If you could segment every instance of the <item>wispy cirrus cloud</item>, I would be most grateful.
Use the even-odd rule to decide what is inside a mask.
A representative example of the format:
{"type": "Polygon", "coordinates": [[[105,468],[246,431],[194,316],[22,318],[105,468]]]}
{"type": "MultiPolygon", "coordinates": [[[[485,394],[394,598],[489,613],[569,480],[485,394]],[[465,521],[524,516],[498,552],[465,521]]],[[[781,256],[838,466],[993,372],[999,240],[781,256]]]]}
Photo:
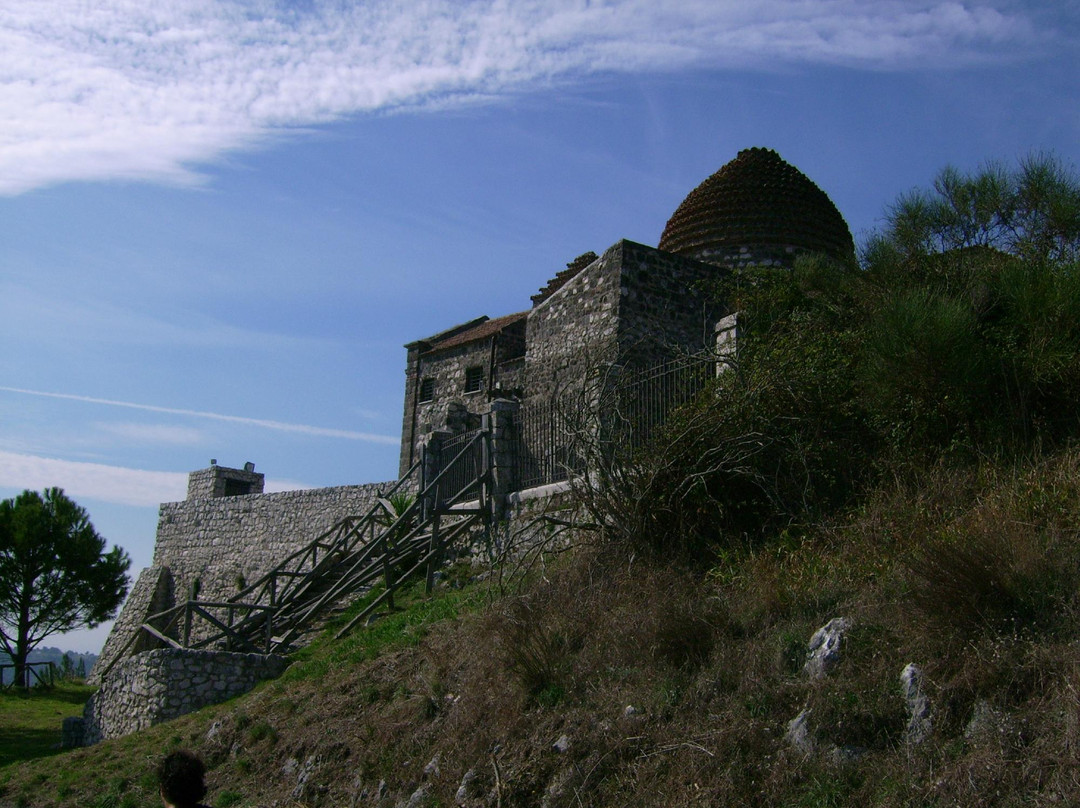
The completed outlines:
{"type": "Polygon", "coordinates": [[[315,437],[324,437],[359,441],[387,445],[397,445],[401,441],[396,437],[370,433],[300,424],[204,411],[144,404],[72,394],[32,390],[12,387],[0,386],[0,391],[25,395],[109,406],[165,414],[184,416],[237,424],[278,431],[294,433],[315,437]]]}
{"type": "Polygon", "coordinates": [[[167,445],[190,446],[204,442],[206,436],[199,430],[183,426],[124,422],[120,423],[108,423],[102,422],[92,425],[99,431],[119,439],[124,442],[143,446],[152,445],[167,445]]]}
{"type": "Polygon", "coordinates": [[[140,506],[155,506],[163,502],[183,500],[186,495],[187,473],[153,471],[44,457],[0,450],[0,486],[36,490],[52,487],[59,487],[72,497],[95,499],[116,504],[140,506]]]}
{"type": "Polygon", "coordinates": [[[651,0],[417,0],[413,2],[313,2],[300,8],[285,3],[226,0],[176,0],[166,4],[116,0],[53,0],[47,3],[12,3],[0,9],[0,193],[10,194],[69,180],[131,178],[185,184],[201,181],[194,166],[281,133],[358,113],[407,107],[439,106],[501,95],[587,74],[675,70],[690,67],[751,68],[772,64],[823,63],[889,68],[963,63],[1023,51],[1052,35],[1002,1],[794,0],[685,0],[666,9],[651,0]]]}
{"type": "MultiPolygon", "coordinates": [[[[180,501],[186,498],[188,474],[183,472],[164,472],[95,463],[68,460],[0,450],[0,487],[37,490],[58,486],[74,498],[94,499],[109,503],[142,507],[155,507],[164,502],[180,501]]],[[[269,493],[309,488],[306,484],[293,480],[266,480],[264,492],[269,493]]]]}

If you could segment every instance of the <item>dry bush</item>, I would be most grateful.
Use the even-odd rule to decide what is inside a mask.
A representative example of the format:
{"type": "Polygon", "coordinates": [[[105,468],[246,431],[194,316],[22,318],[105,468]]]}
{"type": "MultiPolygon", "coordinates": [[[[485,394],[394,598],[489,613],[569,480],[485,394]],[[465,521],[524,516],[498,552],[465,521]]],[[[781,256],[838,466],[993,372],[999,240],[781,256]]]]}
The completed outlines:
{"type": "Polygon", "coordinates": [[[1000,632],[1055,631],[1074,613],[1074,596],[1080,581],[1080,552],[1076,524],[1080,508],[1074,474],[1075,457],[1043,462],[1035,470],[1022,473],[984,468],[981,491],[968,511],[941,520],[914,540],[915,552],[907,558],[914,600],[928,623],[966,632],[987,628],[1000,632]]]}

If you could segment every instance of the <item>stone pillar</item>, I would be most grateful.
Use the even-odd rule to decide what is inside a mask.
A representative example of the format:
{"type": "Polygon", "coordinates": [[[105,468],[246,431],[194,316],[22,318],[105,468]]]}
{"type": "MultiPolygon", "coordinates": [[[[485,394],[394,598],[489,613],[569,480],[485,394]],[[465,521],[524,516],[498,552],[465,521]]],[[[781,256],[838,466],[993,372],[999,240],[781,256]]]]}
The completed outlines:
{"type": "Polygon", "coordinates": [[[717,359],[716,373],[717,377],[732,366],[736,360],[739,347],[740,331],[739,312],[729,314],[714,324],[715,351],[717,359]]]}
{"type": "Polygon", "coordinates": [[[517,488],[515,476],[515,461],[518,443],[514,440],[514,419],[520,408],[519,402],[506,399],[497,399],[491,402],[489,413],[486,417],[490,431],[489,444],[489,456],[491,464],[491,479],[489,499],[493,521],[499,521],[504,517],[507,496],[517,488]]]}
{"type": "MultiPolygon", "coordinates": [[[[422,462],[420,484],[420,494],[435,479],[443,467],[443,444],[453,435],[447,431],[433,431],[425,435],[422,441],[421,448],[422,462]]],[[[430,515],[438,504],[433,491],[422,505],[425,516],[430,515]]]]}

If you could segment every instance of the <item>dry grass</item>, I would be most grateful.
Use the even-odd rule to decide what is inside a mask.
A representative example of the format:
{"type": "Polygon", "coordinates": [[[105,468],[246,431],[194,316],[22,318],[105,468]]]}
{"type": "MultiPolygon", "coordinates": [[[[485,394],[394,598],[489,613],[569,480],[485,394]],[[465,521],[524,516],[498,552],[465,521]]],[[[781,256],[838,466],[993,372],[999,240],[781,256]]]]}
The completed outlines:
{"type": "Polygon", "coordinates": [[[31,805],[94,805],[105,792],[126,806],[155,805],[152,789],[139,779],[159,755],[176,745],[191,746],[209,762],[211,793],[235,806],[395,805],[422,790],[417,805],[454,805],[465,778],[464,806],[750,805],[781,806],[975,806],[1071,804],[1080,776],[1080,649],[1075,598],[1080,508],[1079,454],[1065,454],[1023,469],[937,470],[883,489],[859,511],[833,524],[791,529],[754,549],[732,550],[707,574],[593,542],[545,562],[527,583],[491,600],[456,590],[444,596],[486,605],[450,620],[456,609],[425,603],[421,617],[385,623],[381,644],[337,644],[313,650],[303,667],[247,697],[116,742],[0,772],[4,800],[31,805]],[[840,660],[823,681],[810,682],[800,670],[812,631],[838,614],[853,620],[840,660]],[[922,666],[935,729],[928,742],[909,747],[898,675],[908,661],[922,666]],[[808,707],[816,754],[799,753],[783,738],[789,720],[808,707]]]}

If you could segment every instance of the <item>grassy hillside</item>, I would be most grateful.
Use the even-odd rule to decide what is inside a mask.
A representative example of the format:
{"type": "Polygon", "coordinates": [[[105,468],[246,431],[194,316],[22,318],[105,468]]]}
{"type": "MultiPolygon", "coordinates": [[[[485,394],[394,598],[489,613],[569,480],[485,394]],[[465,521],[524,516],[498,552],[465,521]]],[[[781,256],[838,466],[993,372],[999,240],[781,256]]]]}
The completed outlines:
{"type": "Polygon", "coordinates": [[[551,552],[525,574],[441,589],[431,600],[414,591],[407,608],[338,643],[328,635],[305,651],[282,677],[233,702],[95,747],[0,769],[0,801],[14,805],[149,806],[158,804],[151,769],[167,750],[186,746],[206,759],[214,806],[716,806],[1017,806],[1074,804],[1080,773],[1080,269],[1080,182],[1045,158],[1010,172],[993,167],[969,178],[945,171],[933,190],[898,201],[858,268],[804,260],[794,270],[752,269],[727,276],[718,291],[742,316],[737,361],[704,396],[673,418],[650,451],[619,455],[618,446],[577,446],[594,471],[573,490],[581,523],[572,552],[551,552]],[[838,616],[849,622],[836,662],[822,679],[804,672],[808,641],[816,630],[838,616]],[[910,663],[920,668],[929,724],[913,727],[900,676],[910,663]],[[791,721],[804,715],[803,743],[788,738],[791,721]]]}
{"type": "Polygon", "coordinates": [[[150,769],[162,753],[183,745],[207,760],[213,805],[393,805],[416,794],[416,805],[453,805],[464,781],[463,805],[652,805],[906,806],[1070,804],[1080,768],[1074,749],[1080,740],[1080,635],[1076,602],[1080,573],[1080,452],[1068,450],[1035,464],[934,469],[921,478],[893,481],[837,522],[786,530],[766,547],[736,549],[710,570],[682,569],[592,540],[516,592],[447,588],[429,602],[415,594],[408,609],[352,638],[316,643],[283,677],[247,696],[121,740],[0,770],[4,803],[31,805],[157,805],[150,769]],[[812,631],[838,615],[853,621],[836,666],[822,681],[811,681],[800,669],[812,631]],[[934,731],[924,743],[909,745],[899,675],[909,661],[924,669],[934,731]],[[784,738],[788,722],[807,706],[816,752],[798,751],[784,738]]]}
{"type": "Polygon", "coordinates": [[[34,688],[27,692],[19,690],[0,690],[0,752],[0,767],[15,761],[28,760],[54,754],[60,739],[60,727],[64,717],[82,715],[83,705],[94,689],[79,682],[67,681],[48,689],[34,688]]]}

